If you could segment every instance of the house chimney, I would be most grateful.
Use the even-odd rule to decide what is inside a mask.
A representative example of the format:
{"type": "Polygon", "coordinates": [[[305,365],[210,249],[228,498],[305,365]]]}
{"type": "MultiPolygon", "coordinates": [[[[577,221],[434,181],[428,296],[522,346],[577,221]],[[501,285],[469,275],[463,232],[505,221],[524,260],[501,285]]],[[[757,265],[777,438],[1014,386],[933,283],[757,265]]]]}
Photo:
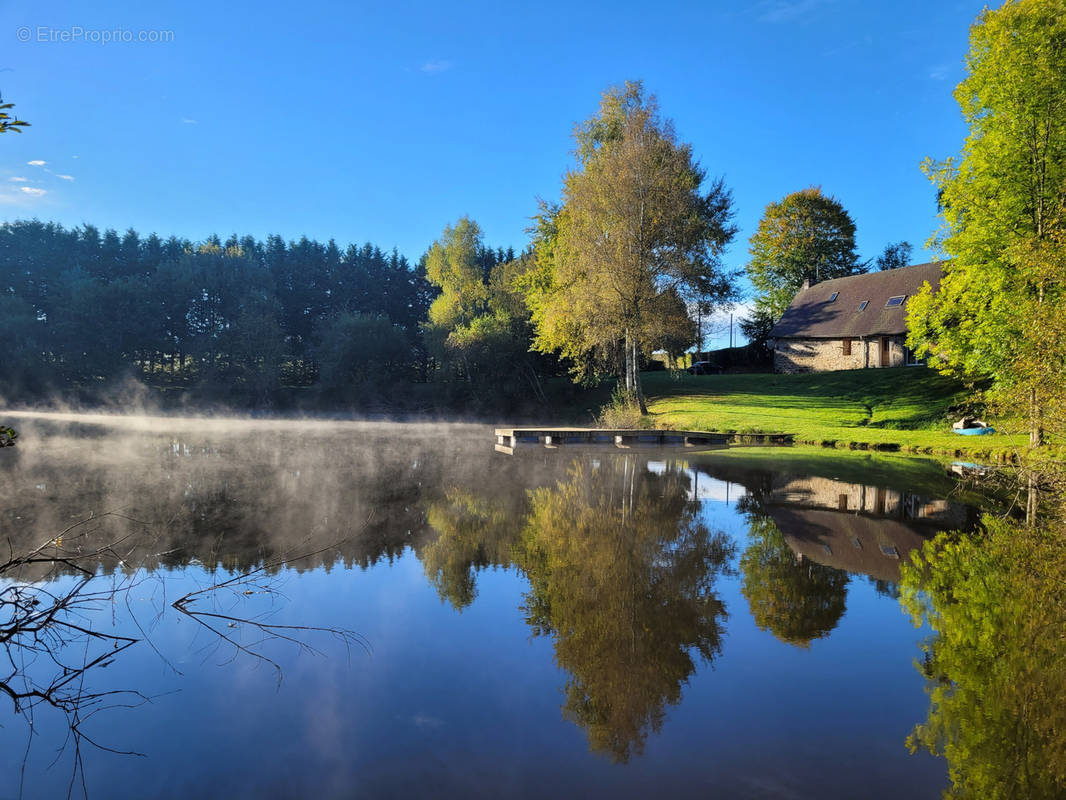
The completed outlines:
{"type": "Polygon", "coordinates": [[[809,277],[805,279],[805,280],[801,287],[801,291],[809,289],[811,285],[811,281],[809,277]]]}

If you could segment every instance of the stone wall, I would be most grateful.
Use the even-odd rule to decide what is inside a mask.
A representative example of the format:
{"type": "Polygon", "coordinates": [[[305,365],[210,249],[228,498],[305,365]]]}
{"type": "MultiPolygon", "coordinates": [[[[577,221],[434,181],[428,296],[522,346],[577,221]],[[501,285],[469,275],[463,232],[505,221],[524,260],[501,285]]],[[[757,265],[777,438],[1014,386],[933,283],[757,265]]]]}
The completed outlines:
{"type": "Polygon", "coordinates": [[[771,495],[771,503],[783,505],[795,505],[826,510],[914,520],[929,520],[945,528],[965,529],[971,526],[967,506],[942,499],[931,499],[892,489],[870,486],[812,476],[803,478],[789,478],[775,481],[771,495]]]}
{"type": "MultiPolygon", "coordinates": [[[[873,337],[864,341],[857,338],[851,340],[851,355],[844,354],[844,341],[840,339],[779,339],[774,342],[774,372],[785,373],[831,371],[880,367],[881,363],[880,350],[882,337],[873,337]]],[[[889,336],[889,366],[903,366],[906,361],[905,336],[889,336]]]]}

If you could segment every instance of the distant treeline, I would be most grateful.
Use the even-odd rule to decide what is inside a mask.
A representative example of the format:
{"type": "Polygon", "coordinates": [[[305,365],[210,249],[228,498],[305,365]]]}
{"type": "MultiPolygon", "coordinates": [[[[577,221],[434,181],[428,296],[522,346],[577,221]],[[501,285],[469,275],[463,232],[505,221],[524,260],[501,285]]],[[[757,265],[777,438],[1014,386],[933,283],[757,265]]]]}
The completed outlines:
{"type": "MultiPolygon", "coordinates": [[[[130,377],[165,399],[262,407],[299,405],[411,411],[439,409],[443,401],[457,407],[484,395],[485,385],[474,386],[461,365],[444,364],[425,328],[429,306],[440,291],[427,280],[424,264],[413,265],[395,251],[387,253],[370,244],[342,249],[333,241],[265,239],[212,236],[202,242],[98,229],[88,224],[73,229],[34,220],[0,224],[0,396],[10,403],[53,397],[90,403],[102,402],[130,377]]],[[[498,265],[515,261],[514,250],[481,248],[477,255],[487,283],[498,265]]],[[[530,394],[517,383],[500,391],[530,394]]],[[[537,366],[557,370],[548,360],[540,359],[537,366]]]]}

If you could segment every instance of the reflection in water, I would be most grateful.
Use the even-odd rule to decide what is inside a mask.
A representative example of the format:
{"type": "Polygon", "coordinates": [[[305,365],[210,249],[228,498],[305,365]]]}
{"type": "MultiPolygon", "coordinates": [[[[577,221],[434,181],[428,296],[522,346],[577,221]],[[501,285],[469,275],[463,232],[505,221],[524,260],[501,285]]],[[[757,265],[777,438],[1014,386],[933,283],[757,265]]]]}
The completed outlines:
{"type": "Polygon", "coordinates": [[[759,627],[772,632],[783,642],[806,647],[814,639],[825,637],[834,629],[845,611],[848,576],[846,572],[795,556],[773,518],[753,514],[750,518],[750,541],[741,558],[741,571],[744,579],[743,592],[748,601],[753,618],[759,627]]]}
{"type": "MultiPolygon", "coordinates": [[[[64,595],[83,566],[100,581],[137,589],[144,613],[103,597],[85,618],[139,642],[113,658],[116,665],[148,648],[158,653],[163,673],[187,671],[187,655],[223,662],[295,618],[274,619],[288,588],[313,598],[294,621],[317,624],[320,611],[331,611],[344,629],[364,630],[378,611],[336,600],[376,580],[395,605],[380,604],[385,618],[414,599],[405,565],[412,565],[433,609],[472,626],[478,639],[495,644],[499,617],[488,627],[481,613],[493,601],[514,611],[524,647],[529,636],[549,646],[559,673],[549,669],[536,691],[551,698],[551,686],[562,684],[562,716],[577,725],[604,766],[653,759],[650,737],[685,729],[672,710],[711,661],[721,682],[724,662],[747,658],[742,631],[753,622],[793,646],[777,650],[780,659],[818,657],[814,641],[830,636],[844,614],[848,597],[866,586],[849,575],[864,575],[890,594],[900,579],[899,565],[937,530],[970,526],[973,513],[960,504],[933,499],[951,487],[916,494],[875,476],[843,481],[806,466],[789,472],[787,462],[664,451],[539,450],[511,458],[486,451],[484,430],[471,426],[287,426],[253,423],[233,429],[123,432],[120,428],[59,428],[49,432],[27,421],[19,447],[0,458],[0,527],[13,552],[28,552],[93,513],[93,520],[59,543],[72,562],[24,563],[6,578],[64,595]],[[512,594],[486,593],[482,571],[499,566],[515,584],[512,594]],[[213,638],[187,642],[190,609],[213,626],[213,638]],[[736,537],[718,531],[708,510],[724,504],[736,537]],[[207,587],[217,590],[182,609],[173,601],[207,587]]],[[[335,696],[374,671],[358,661],[352,673],[324,678],[271,645],[258,651],[279,666],[297,666],[315,696],[315,715],[333,709],[335,696]]],[[[105,684],[103,673],[85,678],[89,691],[155,691],[149,667],[136,674],[145,686],[105,684]]],[[[506,673],[487,646],[476,656],[454,656],[468,670],[506,673]]],[[[456,628],[422,634],[437,657],[452,658],[456,628]]],[[[388,726],[401,693],[394,687],[367,724],[388,726]]],[[[432,688],[437,696],[450,696],[458,679],[453,674],[432,688]]],[[[386,657],[375,645],[375,657],[400,674],[410,665],[386,657]]],[[[395,654],[405,631],[378,632],[395,654]]],[[[485,705],[511,702],[508,694],[485,695],[485,705]]],[[[7,729],[0,729],[4,746],[23,746],[7,729]]],[[[461,740],[470,731],[455,722],[447,734],[461,740]]],[[[305,758],[318,751],[299,741],[291,746],[305,758]]],[[[433,677],[410,675],[410,687],[432,684],[433,677]]],[[[358,714],[332,730],[339,742],[358,714]]],[[[400,751],[413,742],[394,733],[400,751]]]]}
{"type": "Polygon", "coordinates": [[[661,729],[665,705],[679,703],[682,685],[694,671],[693,654],[708,662],[720,651],[726,609],[712,589],[732,553],[732,545],[722,532],[712,533],[698,516],[699,505],[690,499],[688,475],[674,468],[655,475],[629,456],[593,465],[574,462],[565,481],[534,491],[518,558],[532,585],[526,601],[527,621],[538,635],[553,636],[557,664],[567,672],[565,715],[585,728],[591,747],[623,762],[642,752],[647,733],[661,729]]]}
{"type": "Polygon", "coordinates": [[[498,499],[482,497],[470,491],[454,488],[447,491],[443,500],[431,503],[427,511],[427,522],[439,536],[419,550],[419,557],[429,580],[436,588],[442,600],[447,600],[458,611],[472,604],[476,596],[476,571],[492,565],[506,566],[511,563],[513,546],[522,520],[521,509],[512,509],[498,499]]]}
{"type": "Polygon", "coordinates": [[[926,643],[924,665],[930,699],[928,719],[916,727],[908,742],[913,750],[922,748],[947,759],[953,786],[947,796],[962,798],[1049,800],[1066,796],[1066,598],[1066,548],[1060,535],[993,519],[982,539],[946,536],[927,546],[916,568],[905,567],[901,600],[917,624],[927,621],[936,634],[926,643]]]}
{"type": "Polygon", "coordinates": [[[970,507],[941,498],[927,498],[907,491],[810,476],[778,480],[770,493],[766,511],[785,534],[787,543],[800,560],[807,558],[821,564],[889,583],[898,583],[900,565],[910,552],[920,548],[928,538],[941,529],[967,530],[973,528],[976,520],[970,507]]]}
{"type": "Polygon", "coordinates": [[[591,748],[621,763],[642,752],[648,733],[660,730],[666,705],[679,703],[682,685],[695,669],[693,654],[709,662],[720,649],[725,607],[712,590],[716,576],[723,572],[734,548],[722,532],[712,533],[699,518],[699,503],[693,499],[690,475],[673,462],[667,464],[627,455],[603,459],[556,459],[556,465],[568,466],[566,477],[553,485],[510,496],[513,502],[478,495],[472,490],[449,489],[444,499],[430,505],[426,517],[440,536],[418,551],[427,575],[443,598],[460,610],[476,598],[475,571],[490,565],[517,566],[531,583],[523,612],[535,635],[553,637],[556,663],[568,674],[563,713],[585,729],[591,748]]]}
{"type": "Polygon", "coordinates": [[[566,480],[523,494],[505,494],[471,487],[451,489],[428,509],[427,517],[438,538],[418,550],[427,575],[442,597],[461,610],[476,598],[476,571],[489,566],[518,566],[530,582],[525,618],[536,635],[552,636],[558,665],[568,673],[564,714],[585,729],[591,748],[622,762],[641,752],[648,733],[660,729],[667,705],[679,702],[681,686],[695,669],[691,653],[708,662],[720,651],[725,608],[711,590],[716,576],[727,571],[734,546],[720,534],[713,534],[698,520],[699,499],[734,500],[749,519],[748,541],[739,562],[743,593],[756,624],[786,643],[802,647],[831,634],[845,613],[850,575],[865,575],[881,594],[896,597],[900,564],[939,530],[972,528],[976,512],[968,505],[887,487],[753,468],[740,462],[587,453],[551,456],[569,466],[566,480]]]}
{"type": "MultiPolygon", "coordinates": [[[[56,545],[53,541],[0,563],[0,693],[10,700],[13,713],[21,717],[30,732],[36,719],[53,711],[65,722],[66,738],[63,748],[72,750],[71,788],[80,779],[84,792],[83,746],[102,746],[85,731],[94,716],[116,707],[133,708],[150,700],[137,690],[98,687],[94,681],[100,671],[138,641],[134,638],[93,628],[88,619],[114,602],[115,596],[134,587],[129,584],[95,587],[93,573],[80,567],[78,557],[56,545]],[[61,587],[44,582],[26,583],[15,578],[23,567],[53,563],[79,575],[61,587]]],[[[82,533],[68,529],[66,538],[76,542],[82,533]]],[[[20,797],[25,786],[19,785],[20,797]]]]}
{"type": "Polygon", "coordinates": [[[812,640],[829,636],[845,613],[849,575],[868,576],[880,593],[896,597],[901,564],[939,530],[973,528],[976,514],[969,506],[943,499],[924,497],[910,492],[816,476],[798,476],[768,473],[754,483],[740,502],[749,519],[749,542],[741,559],[745,596],[756,624],[788,643],[807,648],[812,640]]]}

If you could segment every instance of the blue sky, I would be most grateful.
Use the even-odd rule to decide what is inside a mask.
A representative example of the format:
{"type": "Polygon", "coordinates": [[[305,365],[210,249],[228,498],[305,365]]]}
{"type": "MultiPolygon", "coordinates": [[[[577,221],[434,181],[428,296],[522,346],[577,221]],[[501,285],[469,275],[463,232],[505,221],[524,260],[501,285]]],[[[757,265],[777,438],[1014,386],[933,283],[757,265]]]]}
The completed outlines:
{"type": "Polygon", "coordinates": [[[605,86],[641,78],[711,175],[722,175],[733,192],[740,233],[726,256],[727,265],[744,266],[748,239],[767,203],[813,183],[839,198],[856,220],[861,255],[874,258],[887,242],[906,239],[920,248],[937,226],[934,191],[918,167],[925,156],[943,157],[959,151],[966,131],[951,92],[962,76],[969,26],[983,5],[976,3],[777,0],[708,3],[486,3],[168,2],[6,2],[0,14],[0,91],[33,126],[20,136],[5,135],[0,162],[0,214],[4,220],[29,217],[200,238],[214,232],[375,242],[416,260],[446,224],[467,213],[480,222],[491,245],[523,247],[537,197],[556,198],[570,157],[572,125],[592,113],[605,86]],[[101,41],[142,34],[165,41],[101,41]]]}

